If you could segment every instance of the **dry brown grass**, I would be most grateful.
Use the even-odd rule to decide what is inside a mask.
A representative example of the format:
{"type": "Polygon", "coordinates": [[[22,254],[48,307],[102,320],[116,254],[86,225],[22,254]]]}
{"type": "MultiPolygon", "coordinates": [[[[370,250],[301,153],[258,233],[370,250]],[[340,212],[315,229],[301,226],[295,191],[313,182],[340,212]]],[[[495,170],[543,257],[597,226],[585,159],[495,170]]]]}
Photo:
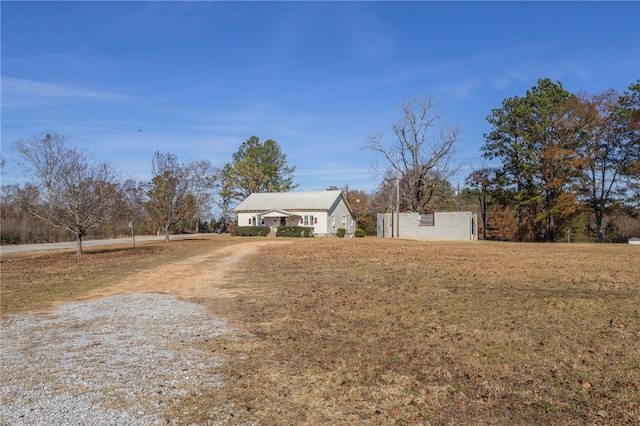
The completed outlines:
{"type": "MultiPolygon", "coordinates": [[[[228,398],[246,409],[237,422],[256,419],[265,424],[640,424],[640,254],[637,247],[622,246],[461,243],[326,239],[264,249],[236,278],[238,284],[252,282],[253,292],[234,301],[230,312],[236,321],[257,336],[255,342],[227,342],[233,362],[226,372],[229,385],[225,394],[211,395],[214,406],[228,398]]],[[[207,400],[200,415],[188,420],[204,421],[207,400]]]]}
{"type": "MultiPolygon", "coordinates": [[[[251,338],[212,342],[211,350],[228,361],[223,369],[226,385],[222,391],[202,389],[197,396],[187,396],[167,415],[185,424],[204,424],[222,417],[221,408],[233,404],[233,425],[253,421],[266,425],[375,424],[640,424],[640,249],[626,245],[558,245],[495,243],[432,243],[372,239],[299,239],[290,244],[266,246],[245,260],[242,267],[225,280],[223,287],[243,290],[233,299],[201,299],[217,314],[229,318],[237,328],[250,332],[251,338]]],[[[70,263],[87,273],[83,286],[104,285],[118,277],[111,269],[153,267],[159,256],[189,256],[206,248],[188,241],[182,254],[182,244],[150,245],[147,256],[143,252],[127,255],[95,254],[70,263]]],[[[20,262],[2,262],[2,304],[4,313],[22,291],[37,292],[51,280],[63,283],[77,271],[52,254],[22,268],[33,280],[30,286],[19,285],[17,275],[9,289],[5,288],[6,267],[20,262]]],[[[73,291],[74,285],[65,284],[62,296],[73,291]]],[[[231,237],[224,244],[238,241],[231,237]]]]}

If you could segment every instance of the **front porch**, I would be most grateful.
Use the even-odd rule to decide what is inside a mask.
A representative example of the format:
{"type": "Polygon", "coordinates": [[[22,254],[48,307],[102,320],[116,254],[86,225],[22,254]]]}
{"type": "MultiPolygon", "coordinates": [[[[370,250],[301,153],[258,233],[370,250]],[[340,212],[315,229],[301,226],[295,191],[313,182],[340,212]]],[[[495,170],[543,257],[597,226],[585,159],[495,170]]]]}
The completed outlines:
{"type": "Polygon", "coordinates": [[[299,224],[301,216],[284,210],[272,210],[270,212],[258,215],[257,219],[255,223],[259,223],[264,226],[269,226],[274,236],[279,226],[295,226],[299,224]]]}

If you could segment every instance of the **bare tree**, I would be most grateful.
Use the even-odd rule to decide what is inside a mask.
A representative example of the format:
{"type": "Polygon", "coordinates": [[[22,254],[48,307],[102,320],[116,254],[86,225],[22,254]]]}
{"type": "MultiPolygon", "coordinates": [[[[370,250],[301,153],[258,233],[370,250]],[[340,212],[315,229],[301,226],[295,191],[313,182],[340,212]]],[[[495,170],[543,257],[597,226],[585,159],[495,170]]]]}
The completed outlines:
{"type": "Polygon", "coordinates": [[[220,211],[220,218],[217,231],[222,232],[228,232],[230,224],[233,224],[234,218],[233,205],[234,199],[234,195],[233,185],[225,173],[224,174],[224,169],[220,176],[219,184],[216,185],[218,194],[219,196],[216,203],[220,211]]]}
{"type": "Polygon", "coordinates": [[[205,160],[191,162],[187,165],[186,170],[189,186],[189,192],[193,195],[195,204],[195,230],[198,234],[201,220],[203,215],[209,213],[213,200],[214,195],[213,191],[220,176],[220,170],[212,165],[209,161],[205,160]]]}
{"type": "Polygon", "coordinates": [[[381,132],[372,133],[365,141],[365,149],[382,155],[387,165],[385,172],[391,169],[397,175],[403,207],[408,210],[423,213],[432,208],[434,199],[442,182],[448,180],[458,169],[453,163],[454,145],[458,137],[458,130],[454,127],[446,127],[441,118],[434,110],[434,102],[430,97],[422,98],[409,97],[400,106],[401,116],[390,125],[392,137],[387,140],[387,135],[381,132]]]}
{"type": "Polygon", "coordinates": [[[117,183],[117,174],[111,164],[106,162],[92,163],[86,153],[66,146],[66,137],[55,133],[43,135],[17,142],[17,150],[24,161],[21,165],[30,173],[32,180],[31,184],[35,190],[24,192],[31,195],[24,200],[29,212],[54,227],[68,230],[75,235],[77,243],[77,253],[82,255],[82,237],[90,230],[110,220],[117,191],[113,190],[117,183]]]}
{"type": "Polygon", "coordinates": [[[118,210],[120,220],[126,223],[129,228],[135,247],[135,238],[136,230],[144,229],[144,221],[148,225],[150,218],[144,206],[145,196],[145,184],[128,178],[120,187],[118,210]]]}
{"type": "Polygon", "coordinates": [[[477,199],[481,214],[483,230],[482,228],[483,239],[487,239],[488,210],[490,202],[490,188],[492,184],[492,177],[496,171],[489,167],[484,166],[484,167],[472,171],[465,181],[477,199]]]}
{"type": "Polygon", "coordinates": [[[188,190],[189,183],[184,167],[178,163],[177,158],[174,154],[156,152],[152,160],[152,181],[148,184],[146,193],[147,199],[145,206],[149,214],[164,233],[166,242],[169,242],[169,227],[188,216],[193,210],[194,205],[193,198],[188,190]]]}

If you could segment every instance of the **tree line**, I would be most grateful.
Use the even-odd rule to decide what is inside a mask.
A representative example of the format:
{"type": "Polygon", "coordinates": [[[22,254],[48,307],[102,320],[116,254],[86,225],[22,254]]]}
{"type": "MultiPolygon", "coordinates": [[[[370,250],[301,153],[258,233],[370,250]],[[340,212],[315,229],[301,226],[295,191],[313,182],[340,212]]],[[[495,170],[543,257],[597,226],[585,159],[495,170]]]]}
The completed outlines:
{"type": "MultiPolygon", "coordinates": [[[[459,172],[459,163],[456,159],[455,148],[459,133],[457,127],[449,125],[438,115],[431,98],[407,98],[400,106],[400,114],[385,131],[376,131],[365,139],[364,148],[379,155],[384,161],[378,171],[382,177],[380,188],[365,197],[361,194],[351,198],[365,199],[367,211],[394,211],[426,213],[445,210],[472,210],[481,216],[480,230],[483,238],[507,241],[609,241],[618,236],[640,235],[640,79],[621,94],[610,89],[598,94],[579,93],[573,94],[564,89],[560,82],[542,79],[523,95],[506,99],[486,118],[491,127],[481,149],[482,157],[491,164],[475,168],[466,178],[462,189],[452,184],[451,178],[459,172]]],[[[368,227],[374,218],[368,218],[364,225],[368,227]]]]}
{"type": "Polygon", "coordinates": [[[572,95],[559,84],[547,79],[542,79],[523,96],[516,96],[504,100],[501,108],[494,109],[487,119],[492,129],[486,134],[482,152],[486,160],[497,160],[497,166],[479,168],[467,177],[467,185],[477,192],[482,203],[480,209],[487,235],[495,239],[523,241],[566,241],[573,235],[590,234],[599,242],[604,242],[606,228],[612,221],[605,219],[617,216],[637,217],[640,201],[640,79],[621,95],[611,89],[597,94],[580,93],[572,95]]]}
{"type": "Polygon", "coordinates": [[[378,212],[395,210],[424,213],[442,210],[472,210],[481,216],[480,230],[483,238],[510,241],[606,241],[622,235],[640,234],[640,79],[621,94],[610,89],[598,94],[579,93],[573,94],[564,89],[561,83],[541,78],[525,95],[508,98],[486,118],[492,129],[485,135],[481,153],[488,165],[477,166],[466,178],[462,189],[452,184],[451,178],[459,173],[459,163],[456,159],[455,146],[459,133],[457,127],[449,125],[438,115],[431,98],[407,98],[400,106],[400,114],[385,131],[376,131],[365,140],[364,148],[377,154],[384,160],[379,170],[382,180],[379,189],[368,196],[367,204],[374,204],[378,212]]]}
{"type": "Polygon", "coordinates": [[[232,209],[235,203],[254,191],[286,191],[294,188],[293,179],[294,167],[290,167],[277,142],[270,140],[262,142],[254,135],[243,143],[233,156],[233,160],[221,169],[204,160],[181,163],[173,152],[154,152],[151,163],[152,179],[148,182],[139,182],[129,179],[121,181],[115,167],[108,162],[94,161],[87,152],[70,146],[65,135],[49,133],[16,142],[16,147],[21,159],[21,164],[28,173],[28,182],[23,185],[7,185],[2,187],[2,218],[0,232],[3,244],[34,243],[60,241],[72,234],[77,243],[77,253],[81,255],[83,238],[113,237],[131,232],[164,234],[167,242],[171,232],[225,231],[233,221],[232,209]],[[214,207],[221,213],[218,219],[210,218],[214,207]]]}
{"type": "MultiPolygon", "coordinates": [[[[460,134],[458,127],[447,123],[438,113],[432,98],[407,97],[399,105],[399,116],[385,129],[373,131],[364,141],[363,148],[383,161],[375,168],[380,180],[379,188],[369,193],[350,189],[348,184],[342,188],[355,212],[360,226],[369,236],[376,233],[376,213],[395,210],[423,213],[436,211],[471,210],[480,214],[482,238],[513,241],[565,241],[575,239],[602,241],[615,233],[617,224],[631,220],[631,226],[616,230],[619,235],[640,227],[638,219],[640,208],[640,79],[621,95],[612,89],[598,94],[570,93],[558,82],[542,79],[522,96],[508,98],[486,118],[492,129],[485,135],[481,153],[490,164],[475,168],[464,181],[463,189],[450,180],[460,172],[455,150],[460,134]]],[[[173,153],[154,153],[151,182],[119,181],[112,164],[92,161],[86,153],[68,146],[65,135],[47,134],[20,141],[15,145],[31,178],[26,185],[2,186],[2,243],[18,243],[58,240],[70,231],[77,239],[79,253],[83,237],[121,235],[129,229],[144,233],[163,233],[168,241],[170,232],[223,230],[234,223],[232,208],[250,193],[288,191],[297,187],[294,181],[295,166],[288,166],[286,156],[275,140],[261,141],[254,135],[242,143],[230,162],[219,168],[204,160],[181,164],[173,153]],[[206,222],[214,208],[220,217],[206,222]]]]}

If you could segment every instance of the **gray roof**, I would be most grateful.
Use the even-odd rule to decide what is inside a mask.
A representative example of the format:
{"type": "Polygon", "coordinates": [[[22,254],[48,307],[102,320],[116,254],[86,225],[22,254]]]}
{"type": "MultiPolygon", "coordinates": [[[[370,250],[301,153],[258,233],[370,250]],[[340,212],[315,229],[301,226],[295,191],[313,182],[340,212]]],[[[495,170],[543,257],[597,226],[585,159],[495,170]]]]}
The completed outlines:
{"type": "Polygon", "coordinates": [[[258,193],[253,193],[236,207],[235,211],[257,211],[280,210],[327,210],[331,208],[338,198],[342,196],[342,190],[332,190],[330,191],[314,191],[258,193]]]}

